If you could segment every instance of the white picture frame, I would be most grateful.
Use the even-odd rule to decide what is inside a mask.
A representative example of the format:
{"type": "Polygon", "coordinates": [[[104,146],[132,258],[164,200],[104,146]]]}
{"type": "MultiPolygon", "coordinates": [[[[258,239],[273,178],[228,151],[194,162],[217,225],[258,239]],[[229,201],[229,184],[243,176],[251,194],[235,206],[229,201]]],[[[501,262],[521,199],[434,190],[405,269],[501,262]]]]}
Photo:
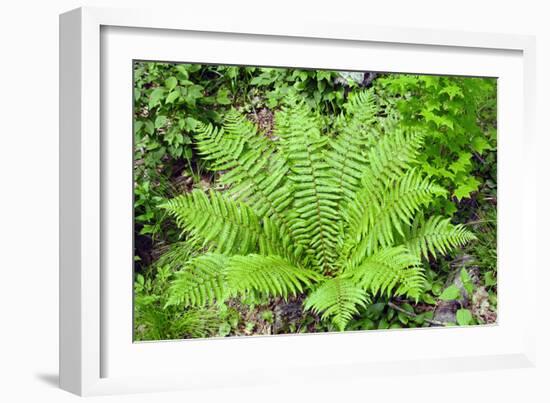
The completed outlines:
{"type": "Polygon", "coordinates": [[[299,24],[177,15],[147,10],[124,10],[83,7],[60,16],[60,386],[79,395],[123,393],[325,379],[366,376],[376,373],[436,372],[534,366],[535,359],[534,332],[528,325],[535,299],[534,291],[526,286],[525,279],[536,277],[535,243],[527,234],[536,234],[534,134],[534,38],[528,36],[374,27],[306,20],[299,24]],[[130,329],[132,298],[131,233],[126,231],[131,220],[131,145],[131,69],[128,61],[136,59],[308,67],[499,76],[499,325],[492,326],[444,329],[361,332],[145,343],[133,343],[130,329]],[[514,298],[522,298],[521,310],[513,304],[514,298]],[[508,164],[512,160],[517,163],[514,170],[508,164]]]}

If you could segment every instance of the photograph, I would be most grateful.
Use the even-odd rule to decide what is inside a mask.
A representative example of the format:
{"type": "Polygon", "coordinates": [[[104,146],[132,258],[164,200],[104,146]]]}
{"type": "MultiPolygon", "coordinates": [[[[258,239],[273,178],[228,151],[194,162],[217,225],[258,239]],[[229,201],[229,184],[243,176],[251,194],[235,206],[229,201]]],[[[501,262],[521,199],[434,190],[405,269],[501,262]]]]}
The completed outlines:
{"type": "Polygon", "coordinates": [[[135,342],[185,339],[307,334],[330,332],[492,325],[497,324],[497,78],[422,74],[411,72],[348,71],[308,68],[181,63],[170,61],[133,60],[133,279],[133,337],[135,342]]]}
{"type": "Polygon", "coordinates": [[[81,403],[83,398],[95,403],[359,403],[368,399],[388,403],[476,403],[550,403],[550,321],[546,320],[550,229],[550,132],[545,117],[549,110],[550,26],[544,1],[439,3],[433,0],[380,2],[232,1],[122,0],[22,0],[3,3],[1,75],[3,79],[3,173],[2,335],[0,403],[81,403]]]}

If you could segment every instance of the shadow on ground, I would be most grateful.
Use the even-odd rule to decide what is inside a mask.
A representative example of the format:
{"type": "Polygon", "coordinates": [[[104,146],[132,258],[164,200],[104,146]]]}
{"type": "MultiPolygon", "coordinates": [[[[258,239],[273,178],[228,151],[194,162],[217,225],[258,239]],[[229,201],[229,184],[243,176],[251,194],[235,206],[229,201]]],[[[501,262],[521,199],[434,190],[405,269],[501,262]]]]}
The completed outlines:
{"type": "Polygon", "coordinates": [[[34,375],[36,376],[35,377],[40,380],[44,383],[50,386],[55,387],[59,387],[59,376],[58,374],[50,373],[38,373],[34,375]]]}

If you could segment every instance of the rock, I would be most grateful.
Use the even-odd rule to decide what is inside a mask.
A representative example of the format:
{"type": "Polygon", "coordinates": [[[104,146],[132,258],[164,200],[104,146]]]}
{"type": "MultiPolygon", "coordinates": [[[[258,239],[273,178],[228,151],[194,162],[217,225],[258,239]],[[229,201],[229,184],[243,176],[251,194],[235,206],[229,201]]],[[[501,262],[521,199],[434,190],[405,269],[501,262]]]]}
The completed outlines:
{"type": "Polygon", "coordinates": [[[445,285],[445,289],[453,284],[460,289],[461,297],[459,300],[445,301],[439,301],[434,314],[434,320],[445,323],[456,323],[456,311],[461,308],[465,308],[469,306],[469,298],[468,293],[464,287],[461,278],[461,272],[462,268],[466,268],[472,282],[476,287],[479,283],[479,268],[473,265],[474,259],[472,256],[464,255],[454,260],[451,264],[452,270],[445,285]]]}
{"type": "Polygon", "coordinates": [[[296,298],[288,301],[278,300],[273,309],[274,315],[273,334],[287,333],[290,325],[298,326],[303,317],[302,298],[296,298]]]}
{"type": "Polygon", "coordinates": [[[339,77],[335,78],[335,83],[343,85],[348,87],[348,80],[355,81],[359,86],[364,87],[368,87],[372,82],[379,74],[375,72],[339,72],[339,77]]]}
{"type": "Polygon", "coordinates": [[[495,323],[497,319],[497,312],[494,310],[489,301],[489,295],[485,287],[480,286],[480,287],[476,289],[472,297],[472,305],[471,309],[473,314],[481,323],[490,324],[495,323]]]}

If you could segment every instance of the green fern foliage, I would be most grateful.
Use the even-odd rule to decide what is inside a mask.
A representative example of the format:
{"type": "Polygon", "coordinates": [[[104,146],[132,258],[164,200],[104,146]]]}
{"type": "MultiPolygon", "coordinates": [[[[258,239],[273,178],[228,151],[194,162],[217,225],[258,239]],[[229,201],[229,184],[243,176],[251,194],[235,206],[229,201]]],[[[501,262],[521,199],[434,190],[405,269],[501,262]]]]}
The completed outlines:
{"type": "Polygon", "coordinates": [[[368,301],[368,296],[364,289],[359,286],[356,282],[345,278],[337,277],[326,281],[309,296],[305,304],[305,309],[311,309],[313,312],[320,313],[322,319],[332,318],[332,320],[339,330],[344,330],[347,324],[358,311],[359,307],[365,306],[368,301]]]}
{"type": "Polygon", "coordinates": [[[232,109],[226,116],[224,127],[220,129],[215,128],[211,125],[200,124],[197,137],[197,147],[204,159],[212,161],[212,169],[224,172],[221,178],[221,182],[229,187],[228,194],[234,199],[246,202],[248,206],[260,216],[274,216],[286,229],[288,226],[287,217],[282,214],[292,201],[289,185],[284,180],[288,172],[288,167],[284,159],[275,152],[275,145],[266,137],[258,134],[255,126],[249,121],[232,109]]]}
{"type": "Polygon", "coordinates": [[[371,191],[377,185],[372,185],[369,179],[364,179],[364,186],[359,192],[350,209],[355,212],[355,216],[350,223],[350,229],[348,243],[352,243],[353,252],[349,257],[352,263],[357,264],[366,257],[380,249],[389,247],[395,244],[395,235],[404,235],[403,227],[410,225],[416,213],[429,204],[436,195],[444,193],[443,189],[439,186],[422,177],[416,170],[412,169],[402,176],[394,176],[386,181],[386,185],[382,194],[371,191]]]}
{"type": "Polygon", "coordinates": [[[293,266],[285,259],[278,256],[265,256],[254,254],[244,256],[240,255],[228,256],[220,254],[207,253],[192,259],[186,267],[178,272],[172,284],[172,292],[166,305],[201,306],[222,302],[229,297],[241,295],[252,292],[272,296],[279,296],[286,299],[290,296],[295,296],[322,279],[321,275],[314,271],[293,266]]]}
{"type": "Polygon", "coordinates": [[[170,295],[166,305],[181,305],[185,307],[191,306],[202,307],[209,304],[213,304],[217,301],[222,301],[227,297],[227,293],[225,285],[225,273],[228,257],[224,255],[208,253],[194,258],[187,264],[185,268],[177,272],[175,280],[171,283],[170,295]]]}
{"type": "Polygon", "coordinates": [[[293,193],[292,213],[288,215],[291,229],[297,243],[305,248],[312,264],[321,272],[327,271],[337,258],[335,247],[338,231],[338,217],[337,202],[341,197],[335,184],[331,169],[325,160],[324,156],[327,138],[321,135],[318,117],[303,103],[295,104],[296,100],[291,100],[291,106],[282,111],[282,118],[277,120],[282,146],[282,150],[289,167],[288,179],[293,193]]]}
{"type": "Polygon", "coordinates": [[[203,191],[198,190],[188,194],[180,196],[168,201],[162,206],[175,218],[178,225],[183,226],[194,236],[200,237],[208,243],[213,245],[218,252],[228,254],[236,253],[245,254],[256,249],[262,230],[258,216],[246,204],[229,199],[225,194],[212,191],[208,194],[203,191]]]}
{"type": "Polygon", "coordinates": [[[234,294],[240,294],[248,292],[257,292],[273,296],[280,296],[286,298],[290,296],[295,296],[299,293],[303,292],[305,287],[310,286],[323,278],[319,274],[314,271],[296,267],[283,258],[275,256],[249,255],[247,256],[234,256],[230,258],[226,273],[227,283],[228,288],[234,294]]]}
{"type": "Polygon", "coordinates": [[[406,242],[406,246],[415,256],[428,259],[430,254],[435,257],[438,253],[443,254],[447,253],[453,249],[455,245],[463,245],[477,238],[461,224],[457,225],[452,225],[449,218],[445,218],[440,216],[432,216],[425,223],[421,217],[415,221],[408,234],[406,242]]]}
{"type": "Polygon", "coordinates": [[[227,190],[223,192],[197,190],[165,202],[163,206],[181,229],[202,240],[206,253],[193,257],[180,267],[172,284],[169,305],[202,306],[253,293],[286,298],[305,294],[304,308],[320,314],[323,319],[330,318],[339,330],[343,330],[360,308],[379,296],[403,296],[419,299],[425,282],[421,259],[428,259],[429,255],[445,254],[473,239],[473,235],[462,225],[453,225],[444,217],[423,217],[428,207],[447,192],[413,167],[422,148],[424,136],[420,133],[404,130],[393,119],[381,117],[373,91],[365,91],[351,96],[335,123],[336,134],[327,133],[321,116],[297,97],[289,97],[285,107],[275,115],[275,128],[269,139],[244,117],[233,110],[226,118],[222,128],[200,125],[196,145],[202,156],[222,173],[221,179],[227,190]]]}
{"type": "Polygon", "coordinates": [[[360,266],[353,268],[346,272],[361,288],[369,290],[371,295],[384,294],[388,296],[397,295],[407,295],[414,298],[418,298],[422,290],[424,281],[424,277],[420,259],[417,257],[403,245],[395,246],[382,249],[378,252],[371,255],[364,259],[360,266]]]}

